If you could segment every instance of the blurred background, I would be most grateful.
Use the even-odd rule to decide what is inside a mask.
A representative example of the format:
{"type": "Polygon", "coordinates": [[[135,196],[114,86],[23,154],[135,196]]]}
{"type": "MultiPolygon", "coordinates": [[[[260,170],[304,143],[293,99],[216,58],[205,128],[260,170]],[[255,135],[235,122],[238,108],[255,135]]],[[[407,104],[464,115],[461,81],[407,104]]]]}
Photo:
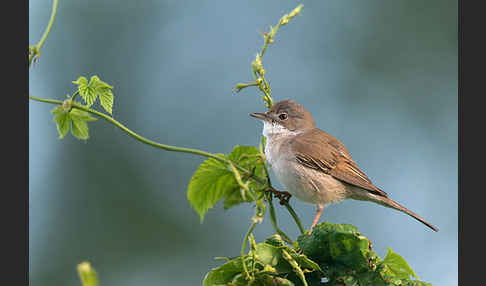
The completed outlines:
{"type": "MultiPolygon", "coordinates": [[[[373,181],[393,198],[436,225],[441,232],[435,233],[405,214],[367,202],[347,201],[327,207],[320,221],[352,224],[373,241],[374,248],[382,258],[389,247],[404,257],[422,280],[441,286],[457,285],[457,163],[457,2],[452,0],[410,1],[342,1],[305,1],[302,13],[281,29],[263,59],[275,100],[291,98],[304,105],[313,115],[318,126],[332,134],[346,145],[354,159],[373,181]]],[[[219,205],[210,211],[202,224],[186,199],[186,190],[190,178],[204,158],[188,154],[167,152],[142,144],[102,119],[90,124],[90,139],[84,143],[69,134],[60,141],[50,111],[53,105],[29,101],[29,273],[31,285],[80,285],[75,265],[88,259],[98,272],[102,286],[147,285],[200,285],[205,274],[223,262],[213,259],[219,256],[237,256],[254,209],[247,204],[226,211],[219,205]]],[[[41,52],[41,58],[29,72],[30,93],[38,97],[62,99],[76,90],[71,82],[79,77],[96,75],[115,87],[114,117],[129,128],[150,139],[167,144],[201,149],[206,151],[229,153],[234,145],[258,145],[263,125],[247,113],[265,110],[256,88],[248,88],[237,94],[231,91],[235,84],[252,80],[251,63],[264,42],[261,34],[302,1],[140,1],[88,0],[83,1],[60,1],[54,26],[41,52]]],[[[51,0],[32,0],[29,5],[29,44],[37,43],[48,22],[52,5],[51,0]]],[[[315,207],[292,199],[291,203],[308,229],[315,213],[315,207]]],[[[279,225],[294,239],[298,230],[286,211],[278,206],[279,225]]],[[[258,242],[274,233],[268,218],[255,229],[258,242]]]]}

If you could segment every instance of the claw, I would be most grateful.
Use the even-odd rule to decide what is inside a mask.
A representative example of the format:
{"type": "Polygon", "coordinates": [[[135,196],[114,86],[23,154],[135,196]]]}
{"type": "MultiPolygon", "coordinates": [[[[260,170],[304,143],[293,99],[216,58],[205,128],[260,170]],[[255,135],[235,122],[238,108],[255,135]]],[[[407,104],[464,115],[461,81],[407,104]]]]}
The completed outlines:
{"type": "Polygon", "coordinates": [[[266,190],[274,194],[274,197],[278,198],[280,201],[280,205],[284,205],[286,201],[288,204],[288,202],[292,195],[289,193],[285,191],[284,192],[280,191],[277,190],[271,187],[270,188],[266,190]]]}

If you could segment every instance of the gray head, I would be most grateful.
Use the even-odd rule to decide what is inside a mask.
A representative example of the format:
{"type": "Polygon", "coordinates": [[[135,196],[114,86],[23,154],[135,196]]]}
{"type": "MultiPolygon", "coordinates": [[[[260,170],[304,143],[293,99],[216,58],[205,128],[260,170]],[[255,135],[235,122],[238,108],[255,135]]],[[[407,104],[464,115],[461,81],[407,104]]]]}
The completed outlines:
{"type": "Polygon", "coordinates": [[[258,118],[264,120],[264,130],[263,132],[266,137],[279,134],[283,135],[293,133],[298,133],[315,128],[315,123],[310,113],[301,105],[290,99],[286,99],[278,102],[268,111],[264,113],[253,113],[249,115],[258,118]]]}

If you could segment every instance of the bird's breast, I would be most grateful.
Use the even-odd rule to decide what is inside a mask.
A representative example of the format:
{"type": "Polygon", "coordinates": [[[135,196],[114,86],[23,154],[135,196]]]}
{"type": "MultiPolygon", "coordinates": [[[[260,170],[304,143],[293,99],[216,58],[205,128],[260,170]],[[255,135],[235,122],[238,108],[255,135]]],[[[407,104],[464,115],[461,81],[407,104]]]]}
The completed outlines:
{"type": "Polygon", "coordinates": [[[333,202],[337,202],[346,198],[347,188],[345,184],[331,176],[319,171],[304,166],[296,160],[290,149],[290,144],[284,140],[274,141],[268,139],[265,149],[265,154],[268,162],[271,164],[273,172],[279,181],[284,186],[285,190],[300,200],[308,203],[324,205],[333,202]]]}

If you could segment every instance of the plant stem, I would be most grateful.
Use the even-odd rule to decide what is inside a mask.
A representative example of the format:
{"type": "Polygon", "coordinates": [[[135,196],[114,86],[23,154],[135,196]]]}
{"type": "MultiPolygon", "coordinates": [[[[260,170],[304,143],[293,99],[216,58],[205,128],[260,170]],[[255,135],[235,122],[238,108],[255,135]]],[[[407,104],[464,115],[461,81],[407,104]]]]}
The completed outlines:
{"type": "Polygon", "coordinates": [[[71,98],[71,99],[74,103],[76,97],[79,93],[79,90],[77,90],[73,95],[71,98]]]}
{"type": "Polygon", "coordinates": [[[29,94],[29,98],[33,100],[35,100],[41,102],[53,104],[57,104],[62,105],[63,103],[64,102],[60,100],[46,99],[37,97],[30,95],[29,94]]]}
{"type": "Polygon", "coordinates": [[[244,238],[244,239],[241,250],[241,256],[242,264],[244,271],[246,275],[246,279],[250,278],[250,276],[247,269],[245,261],[245,250],[249,235],[251,234],[254,229],[256,225],[256,222],[250,226],[250,227],[244,238]]]}
{"type": "Polygon", "coordinates": [[[298,216],[290,205],[287,201],[284,201],[284,205],[287,209],[293,218],[297,225],[302,235],[303,233],[304,235],[304,228],[301,221],[300,220],[298,216]]]}
{"type": "Polygon", "coordinates": [[[275,230],[283,239],[284,240],[291,245],[293,244],[293,241],[279,228],[277,223],[275,211],[272,200],[272,195],[271,193],[267,193],[266,195],[267,197],[266,198],[269,204],[270,208],[269,212],[270,216],[270,220],[275,230]]]}
{"type": "Polygon", "coordinates": [[[42,46],[46,40],[54,22],[57,10],[58,2],[58,0],[54,0],[53,2],[53,6],[49,22],[41,38],[37,44],[33,47],[33,51],[31,53],[29,50],[29,60],[28,62],[29,68],[35,56],[39,55],[39,52],[42,46]]]}
{"type": "MultiPolygon", "coordinates": [[[[196,149],[167,145],[156,142],[141,136],[129,129],[119,122],[111,117],[107,115],[97,111],[84,106],[78,103],[73,102],[72,105],[74,107],[96,115],[103,118],[121,129],[131,136],[145,144],[158,148],[170,151],[176,152],[189,153],[214,159],[222,162],[228,164],[232,164],[238,169],[248,174],[251,172],[233,163],[229,160],[221,157],[215,154],[200,150],[196,149]]],[[[255,176],[251,176],[255,179],[258,179],[259,182],[262,183],[261,179],[255,176]]]]}
{"type": "Polygon", "coordinates": [[[58,0],[54,0],[53,3],[53,7],[48,25],[45,30],[43,35],[39,41],[37,45],[37,48],[40,49],[44,43],[50,31],[54,21],[56,14],[58,4],[58,0]]]}
{"type": "MultiPolygon", "coordinates": [[[[109,116],[105,114],[89,108],[75,102],[72,102],[72,107],[94,114],[108,121],[124,131],[131,136],[145,144],[158,148],[170,151],[188,153],[190,153],[206,157],[212,158],[225,163],[232,163],[230,161],[214,154],[200,150],[189,148],[179,147],[162,144],[143,137],[132,131],[116,120],[109,116]]],[[[40,98],[29,95],[31,99],[42,102],[56,104],[63,104],[63,102],[59,100],[55,100],[47,99],[40,98]]],[[[242,168],[236,165],[234,166],[238,168],[242,168]]],[[[247,170],[243,169],[243,171],[248,172],[247,170]]]]}

